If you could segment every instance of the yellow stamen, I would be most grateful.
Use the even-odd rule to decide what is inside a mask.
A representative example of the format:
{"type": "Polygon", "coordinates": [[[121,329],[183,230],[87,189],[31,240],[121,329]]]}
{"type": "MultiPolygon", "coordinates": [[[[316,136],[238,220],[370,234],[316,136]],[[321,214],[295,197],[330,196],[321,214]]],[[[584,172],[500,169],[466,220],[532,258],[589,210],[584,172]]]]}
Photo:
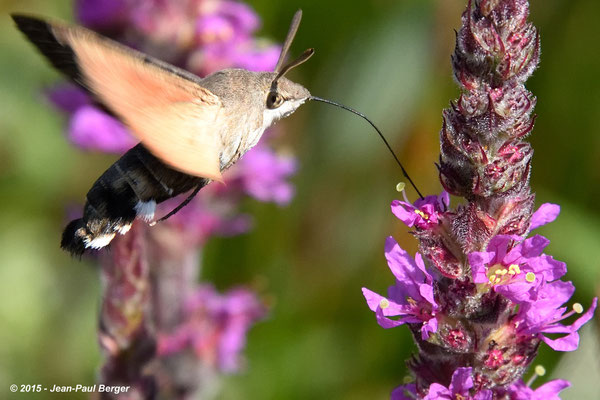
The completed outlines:
{"type": "Polygon", "coordinates": [[[423,212],[420,210],[415,210],[415,213],[420,216],[425,220],[428,220],[429,219],[428,215],[423,212]]]}
{"type": "Polygon", "coordinates": [[[404,182],[400,182],[396,185],[396,189],[399,193],[400,192],[404,191],[405,187],[405,183],[404,182]]]}
{"type": "Polygon", "coordinates": [[[527,282],[532,283],[535,281],[536,277],[535,273],[531,272],[528,272],[525,278],[527,282]]]}
{"type": "Polygon", "coordinates": [[[578,314],[581,314],[583,311],[584,310],[582,305],[579,303],[574,303],[572,307],[573,311],[574,311],[578,314]]]}
{"type": "Polygon", "coordinates": [[[526,385],[527,387],[531,387],[531,386],[534,382],[538,376],[543,376],[547,373],[546,372],[545,368],[541,365],[537,365],[534,369],[534,373],[527,382],[526,385]]]}
{"type": "Polygon", "coordinates": [[[385,309],[389,307],[390,305],[389,301],[386,299],[382,299],[379,304],[379,305],[381,309],[385,309]]]}
{"type": "Polygon", "coordinates": [[[537,365],[534,370],[537,375],[539,376],[543,376],[547,373],[546,372],[545,368],[541,365],[537,365]]]}
{"type": "MultiPolygon", "coordinates": [[[[519,265],[515,264],[510,265],[508,268],[504,267],[503,265],[498,263],[493,265],[488,268],[489,283],[493,285],[504,284],[508,284],[514,281],[513,278],[517,277],[521,272],[519,265]]],[[[535,277],[535,275],[532,276],[535,277]]]]}

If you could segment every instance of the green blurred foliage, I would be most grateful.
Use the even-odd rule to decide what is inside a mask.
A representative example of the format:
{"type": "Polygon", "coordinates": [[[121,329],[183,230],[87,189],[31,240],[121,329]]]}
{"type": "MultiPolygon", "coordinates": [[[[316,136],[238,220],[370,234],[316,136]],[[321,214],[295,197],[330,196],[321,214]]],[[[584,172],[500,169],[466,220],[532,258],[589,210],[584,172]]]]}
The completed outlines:
{"type": "MultiPolygon", "coordinates": [[[[362,120],[322,104],[307,104],[283,124],[287,133],[281,144],[298,155],[302,167],[295,180],[298,195],[287,208],[247,201],[247,211],[256,217],[254,232],[236,238],[212,240],[205,249],[203,278],[214,281],[220,289],[243,283],[257,288],[272,304],[271,318],[252,329],[247,350],[248,369],[225,380],[223,399],[385,399],[407,372],[404,361],[415,350],[407,329],[382,330],[364,303],[360,290],[363,285],[382,292],[393,281],[382,254],[385,236],[394,235],[403,247],[415,252],[416,242],[388,210],[401,174],[381,142],[362,120]]],[[[92,262],[74,260],[57,249],[67,204],[81,202],[94,179],[115,159],[107,156],[83,153],[71,147],[63,137],[64,119],[48,106],[40,91],[59,79],[14,29],[6,12],[25,11],[71,20],[70,1],[0,1],[0,334],[0,399],[9,396],[9,384],[75,385],[93,382],[100,358],[95,335],[99,296],[98,274],[92,262]]],[[[299,0],[292,2],[258,0],[252,3],[263,20],[262,35],[281,41],[295,8],[304,9],[304,20],[292,51],[297,54],[306,47],[316,47],[317,55],[292,75],[316,95],[340,101],[367,113],[384,131],[424,193],[440,191],[435,165],[442,109],[459,93],[451,77],[450,58],[464,0],[373,0],[360,2],[299,0]]],[[[600,195],[600,79],[600,47],[596,26],[600,3],[593,0],[533,0],[531,19],[542,31],[542,65],[527,84],[538,98],[536,129],[530,139],[535,149],[532,183],[538,202],[556,202],[562,204],[562,216],[540,232],[551,239],[550,253],[569,264],[568,277],[578,286],[577,299],[587,306],[598,288],[600,265],[600,217],[596,201],[600,195]]],[[[581,374],[597,374],[597,368],[580,368],[578,386],[565,393],[564,398],[584,398],[597,391],[597,375],[581,380],[581,374]]],[[[559,360],[557,355],[543,348],[540,359],[550,370],[559,360]]],[[[586,343],[596,351],[594,330],[587,329],[586,343]]],[[[559,368],[566,379],[575,369],[559,368]]],[[[84,398],[75,394],[59,398],[84,398]]]]}

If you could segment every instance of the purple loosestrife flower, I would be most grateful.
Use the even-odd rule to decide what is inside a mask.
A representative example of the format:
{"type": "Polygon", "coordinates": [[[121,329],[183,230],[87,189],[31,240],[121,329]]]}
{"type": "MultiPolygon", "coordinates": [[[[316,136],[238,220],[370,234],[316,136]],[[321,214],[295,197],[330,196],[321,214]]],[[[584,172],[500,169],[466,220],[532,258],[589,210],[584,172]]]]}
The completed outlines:
{"type": "Polygon", "coordinates": [[[391,400],[414,400],[416,397],[417,399],[416,386],[413,382],[408,384],[399,386],[392,391],[391,396],[391,400]]]}
{"type": "Polygon", "coordinates": [[[158,348],[158,354],[164,357],[189,349],[193,350],[195,355],[201,359],[207,364],[218,368],[223,372],[234,372],[240,368],[240,354],[245,345],[247,331],[257,321],[265,316],[266,311],[263,305],[252,292],[244,289],[233,289],[223,295],[218,294],[211,285],[200,285],[187,301],[185,307],[186,321],[171,334],[164,335],[159,339],[158,348]]]}
{"type": "Polygon", "coordinates": [[[560,206],[556,204],[548,203],[543,203],[533,214],[531,218],[530,229],[531,230],[537,229],[539,227],[547,224],[554,221],[558,216],[560,212],[560,206]]]}
{"type": "Polygon", "coordinates": [[[572,283],[559,280],[566,274],[566,264],[543,253],[550,241],[541,235],[528,236],[529,232],[556,219],[560,211],[558,204],[544,204],[533,212],[534,197],[529,186],[532,153],[531,145],[523,140],[533,129],[535,98],[523,85],[539,62],[539,34],[527,21],[529,6],[527,0],[468,0],[452,61],[455,77],[464,93],[445,112],[440,134],[441,152],[438,168],[443,192],[412,203],[406,199],[392,202],[392,213],[409,227],[419,242],[419,251],[414,261],[391,239],[386,240],[386,256],[397,281],[386,298],[363,288],[368,307],[376,313],[378,323],[385,328],[407,324],[418,346],[418,355],[407,362],[415,382],[397,388],[392,394],[392,399],[551,399],[570,384],[560,380],[547,383],[534,390],[522,383],[523,375],[535,357],[542,341],[557,351],[572,351],[578,347],[578,329],[592,318],[598,302],[595,298],[587,311],[578,303],[568,313],[565,305],[575,292],[572,283]],[[466,202],[450,209],[449,194],[464,197],[466,202]],[[583,314],[569,324],[564,322],[576,313],[583,314]]]}
{"type": "Polygon", "coordinates": [[[420,325],[422,338],[426,340],[432,332],[437,331],[437,321],[435,316],[438,306],[433,296],[432,277],[426,270],[422,257],[418,252],[414,259],[396,243],[393,238],[388,237],[386,241],[385,252],[389,267],[396,278],[396,284],[388,288],[388,298],[379,295],[366,288],[361,289],[370,309],[376,313],[378,323],[385,328],[392,328],[407,323],[420,325]],[[398,320],[389,319],[388,316],[400,316],[398,320]]]}
{"type": "Polygon", "coordinates": [[[507,395],[510,400],[560,400],[559,392],[571,386],[569,382],[565,380],[553,380],[542,385],[534,390],[527,386],[521,380],[512,385],[507,390],[507,395]]]}
{"type": "Polygon", "coordinates": [[[51,102],[55,106],[62,111],[71,114],[75,112],[79,108],[84,106],[91,105],[90,97],[81,89],[69,83],[70,84],[60,84],[53,87],[47,91],[48,98],[51,102]]]}
{"type": "Polygon", "coordinates": [[[516,333],[523,336],[532,335],[538,337],[556,351],[572,351],[578,348],[579,340],[578,329],[591,319],[597,306],[597,297],[587,311],[570,325],[566,326],[559,322],[574,314],[583,312],[582,306],[577,303],[573,306],[573,310],[565,314],[567,307],[561,306],[570,299],[575,290],[571,282],[556,281],[545,285],[540,289],[535,300],[526,303],[521,306],[514,320],[516,333]],[[566,336],[556,339],[550,339],[542,333],[549,334],[566,333],[566,336]]]}
{"type": "Polygon", "coordinates": [[[486,252],[473,252],[467,256],[472,269],[473,282],[480,284],[486,284],[513,302],[522,303],[536,297],[538,288],[544,283],[558,279],[566,273],[566,264],[555,260],[550,256],[542,254],[543,249],[549,244],[549,240],[539,235],[520,241],[520,236],[498,235],[491,240],[486,252]]]}
{"type": "Polygon", "coordinates": [[[294,194],[294,188],[285,180],[296,172],[297,168],[297,164],[295,158],[283,155],[279,155],[269,148],[265,146],[259,145],[251,150],[239,161],[239,166],[234,173],[238,174],[243,190],[255,199],[266,202],[270,201],[282,205],[288,204],[291,200],[294,194]]]}
{"type": "Polygon", "coordinates": [[[60,84],[47,91],[48,97],[52,104],[69,115],[68,139],[77,147],[88,151],[99,151],[109,153],[122,154],[135,145],[136,141],[119,121],[94,105],[88,95],[82,89],[70,84],[60,84]]]}
{"type": "Polygon", "coordinates": [[[122,154],[134,146],[138,142],[128,132],[126,128],[118,120],[99,109],[93,106],[85,105],[77,109],[70,118],[68,137],[70,141],[83,150],[92,150],[110,153],[122,154]]]}
{"type": "Polygon", "coordinates": [[[447,211],[449,206],[450,200],[447,192],[443,191],[439,196],[432,195],[415,201],[414,205],[408,201],[404,192],[405,201],[394,200],[391,206],[393,214],[410,228],[414,226],[419,229],[424,230],[431,229],[440,223],[441,214],[447,211]]]}
{"type": "Polygon", "coordinates": [[[488,390],[477,391],[477,393],[473,396],[469,395],[474,385],[472,375],[472,368],[458,368],[452,376],[450,385],[446,387],[440,384],[436,383],[431,384],[427,395],[422,400],[451,400],[455,399],[474,400],[492,400],[492,392],[488,390]]]}
{"type": "Polygon", "coordinates": [[[128,0],[75,0],[75,13],[77,18],[83,25],[92,29],[101,31],[108,30],[113,30],[118,27],[122,27],[126,23],[128,15],[128,0]]]}
{"type": "Polygon", "coordinates": [[[251,7],[243,3],[227,0],[220,1],[208,0],[202,6],[202,15],[198,20],[196,24],[196,32],[201,40],[211,43],[216,41],[221,42],[227,42],[236,39],[251,39],[251,35],[260,27],[260,20],[254,12],[251,7]],[[222,34],[225,31],[226,35],[222,34]]]}

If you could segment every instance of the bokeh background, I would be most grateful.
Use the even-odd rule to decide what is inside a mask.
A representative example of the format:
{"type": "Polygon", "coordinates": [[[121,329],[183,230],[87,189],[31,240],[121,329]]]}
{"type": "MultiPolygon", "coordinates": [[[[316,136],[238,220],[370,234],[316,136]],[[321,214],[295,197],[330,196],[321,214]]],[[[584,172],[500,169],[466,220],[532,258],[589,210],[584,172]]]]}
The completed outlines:
{"type": "MultiPolygon", "coordinates": [[[[214,281],[220,290],[243,283],[257,289],[272,305],[269,318],[250,330],[246,370],[226,379],[222,399],[385,399],[406,374],[405,359],[415,350],[406,328],[382,330],[363,301],[361,286],[381,291],[393,282],[382,253],[385,236],[393,235],[403,247],[416,252],[416,242],[388,208],[402,175],[381,142],[363,121],[343,111],[320,104],[307,104],[281,125],[286,132],[281,145],[297,154],[302,167],[294,179],[297,197],[285,208],[248,200],[244,209],[255,217],[255,230],[240,237],[211,240],[205,248],[203,278],[214,281]]],[[[99,279],[95,264],[70,258],[57,247],[65,219],[65,206],[81,201],[94,179],[116,159],[112,156],[80,152],[64,139],[64,117],[51,108],[39,90],[60,79],[13,27],[7,12],[22,10],[72,21],[71,1],[17,0],[0,2],[0,398],[44,398],[8,392],[9,384],[75,385],[93,383],[100,359],[96,341],[96,320],[99,302],[99,279]]],[[[382,128],[423,192],[440,192],[435,166],[442,109],[460,93],[451,78],[450,56],[465,0],[302,0],[288,1],[258,0],[249,2],[264,20],[260,35],[282,41],[294,10],[302,7],[305,16],[292,53],[315,46],[316,56],[292,74],[293,79],[304,84],[313,94],[337,100],[365,112],[382,128]]],[[[599,2],[592,0],[533,0],[531,18],[542,34],[542,62],[527,86],[538,98],[536,127],[530,139],[535,149],[532,180],[538,203],[555,201],[563,206],[559,219],[540,232],[552,240],[549,252],[569,265],[568,276],[577,285],[576,299],[587,307],[600,282],[600,78],[599,2]]],[[[597,318],[583,330],[581,350],[561,358],[543,346],[538,360],[554,375],[574,381],[574,387],[564,392],[563,399],[600,399],[597,318]]],[[[86,397],[81,395],[60,395],[61,399],[86,397]]]]}

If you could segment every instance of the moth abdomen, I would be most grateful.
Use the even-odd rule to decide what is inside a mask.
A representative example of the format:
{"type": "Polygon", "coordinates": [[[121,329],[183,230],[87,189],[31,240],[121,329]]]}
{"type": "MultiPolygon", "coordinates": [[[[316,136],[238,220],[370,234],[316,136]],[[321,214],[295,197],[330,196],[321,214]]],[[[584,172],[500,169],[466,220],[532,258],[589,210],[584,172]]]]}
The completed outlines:
{"type": "Polygon", "coordinates": [[[70,222],[63,232],[61,247],[74,255],[81,255],[86,249],[99,249],[108,245],[117,234],[126,234],[135,218],[141,218],[148,221],[153,219],[156,204],[197,187],[205,186],[210,180],[191,176],[168,167],[149,152],[139,143],[124,155],[99,177],[87,194],[83,217],[70,222]]]}

